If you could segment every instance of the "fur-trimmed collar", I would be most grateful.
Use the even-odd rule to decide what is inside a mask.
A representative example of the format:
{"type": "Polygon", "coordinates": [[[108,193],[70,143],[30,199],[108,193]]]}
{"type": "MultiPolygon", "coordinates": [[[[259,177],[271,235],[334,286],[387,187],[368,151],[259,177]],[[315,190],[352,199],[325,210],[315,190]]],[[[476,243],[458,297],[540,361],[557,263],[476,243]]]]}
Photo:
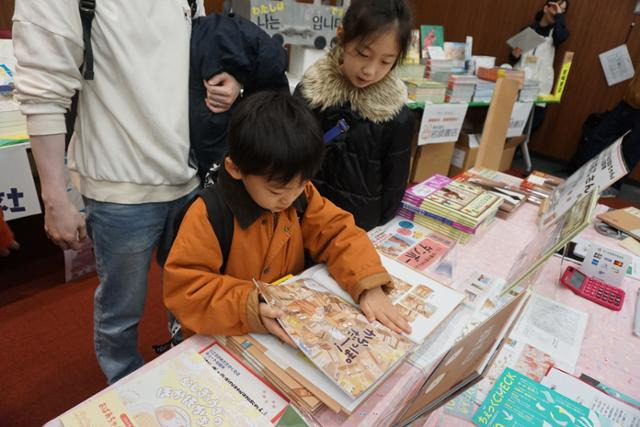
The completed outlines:
{"type": "Polygon", "coordinates": [[[353,86],[344,78],[340,65],[342,54],[342,48],[336,47],[310,67],[305,73],[302,79],[302,94],[312,108],[328,109],[328,107],[350,103],[351,110],[359,113],[365,118],[374,122],[384,122],[390,120],[397,115],[405,104],[407,97],[406,85],[392,71],[379,82],[361,89],[353,86]]]}

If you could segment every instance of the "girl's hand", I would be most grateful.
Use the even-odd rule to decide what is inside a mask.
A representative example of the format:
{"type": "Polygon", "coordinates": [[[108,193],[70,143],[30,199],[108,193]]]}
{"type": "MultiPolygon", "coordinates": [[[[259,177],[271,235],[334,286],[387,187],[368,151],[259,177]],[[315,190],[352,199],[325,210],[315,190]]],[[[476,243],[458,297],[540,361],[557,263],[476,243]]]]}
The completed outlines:
{"type": "Polygon", "coordinates": [[[512,54],[513,57],[518,58],[522,55],[522,49],[519,47],[517,47],[513,49],[511,54],[512,54]]]}
{"type": "Polygon", "coordinates": [[[285,314],[282,310],[270,307],[267,303],[259,303],[259,312],[261,320],[266,329],[273,335],[292,347],[297,348],[295,344],[279,324],[276,319],[283,316],[285,314]]]}
{"type": "Polygon", "coordinates": [[[559,4],[560,3],[554,2],[550,2],[547,4],[548,10],[551,16],[555,16],[555,15],[563,13],[562,9],[559,4]]]}
{"type": "Polygon", "coordinates": [[[365,290],[360,297],[359,302],[362,312],[370,322],[376,320],[398,333],[404,332],[411,333],[411,328],[407,321],[397,310],[392,304],[390,299],[384,292],[380,286],[372,289],[365,290]]]}

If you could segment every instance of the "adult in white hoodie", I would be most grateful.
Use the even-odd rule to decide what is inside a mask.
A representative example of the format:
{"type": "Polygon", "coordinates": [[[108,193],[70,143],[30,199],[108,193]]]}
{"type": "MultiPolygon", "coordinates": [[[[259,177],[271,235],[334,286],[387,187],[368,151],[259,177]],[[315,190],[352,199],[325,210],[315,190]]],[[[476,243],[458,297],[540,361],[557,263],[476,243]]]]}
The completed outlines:
{"type": "MultiPolygon", "coordinates": [[[[17,0],[13,20],[14,51],[18,61],[15,80],[22,111],[27,117],[28,131],[42,186],[42,197],[45,207],[45,229],[50,238],[64,249],[77,247],[88,234],[93,242],[100,282],[94,298],[94,338],[97,357],[108,382],[112,383],[141,366],[144,362],[137,348],[138,325],[145,302],[148,270],[154,248],[158,247],[158,261],[163,264],[173,236],[173,216],[178,213],[199,184],[195,168],[189,164],[188,95],[189,48],[191,13],[188,0],[97,0],[91,35],[94,59],[95,80],[84,80],[79,70],[83,60],[84,47],[78,1],[17,0]],[[68,150],[68,165],[73,183],[85,198],[86,220],[67,198],[64,174],[65,126],[64,116],[75,90],[80,90],[75,131],[68,150]]],[[[227,75],[223,89],[209,93],[213,107],[220,109],[234,101],[240,86],[227,75]]],[[[198,12],[203,13],[202,0],[198,0],[198,12]]]]}

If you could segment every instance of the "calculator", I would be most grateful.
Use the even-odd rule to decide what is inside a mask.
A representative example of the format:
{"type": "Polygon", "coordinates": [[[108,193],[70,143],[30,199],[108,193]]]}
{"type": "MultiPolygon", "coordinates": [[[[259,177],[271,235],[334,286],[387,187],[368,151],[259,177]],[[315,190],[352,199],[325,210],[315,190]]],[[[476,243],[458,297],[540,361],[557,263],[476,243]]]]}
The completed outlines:
{"type": "Polygon", "coordinates": [[[622,289],[615,287],[604,282],[587,276],[572,266],[568,266],[561,278],[561,283],[578,295],[612,310],[619,311],[623,304],[625,293],[622,289]]]}

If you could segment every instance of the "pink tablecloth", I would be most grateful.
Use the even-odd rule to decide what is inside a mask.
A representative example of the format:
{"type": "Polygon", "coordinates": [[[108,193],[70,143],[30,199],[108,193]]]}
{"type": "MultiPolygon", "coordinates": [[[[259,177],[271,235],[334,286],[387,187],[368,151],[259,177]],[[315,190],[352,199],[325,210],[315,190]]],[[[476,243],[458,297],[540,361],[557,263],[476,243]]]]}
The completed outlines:
{"type": "MultiPolygon", "coordinates": [[[[624,393],[640,399],[640,338],[631,335],[637,290],[639,283],[628,278],[623,281],[623,288],[627,294],[625,304],[620,312],[614,312],[576,296],[570,291],[557,284],[560,272],[560,258],[552,257],[543,267],[534,287],[535,292],[545,295],[588,313],[589,318],[581,353],[575,374],[585,373],[624,393]]],[[[505,277],[521,251],[537,232],[535,224],[537,207],[526,204],[507,221],[497,219],[485,235],[469,244],[457,246],[457,260],[452,279],[454,284],[475,270],[497,277],[505,277]]],[[[327,409],[322,412],[318,418],[323,426],[363,426],[388,425],[395,410],[412,397],[426,374],[405,362],[355,413],[348,417],[334,413],[327,409]]],[[[194,348],[200,350],[212,341],[211,337],[195,336],[131,374],[134,376],[179,353],[194,348]]],[[[440,408],[426,420],[415,424],[450,426],[471,424],[467,421],[445,414],[440,408]]],[[[614,240],[601,236],[590,226],[581,236],[624,252],[614,240]]],[[[57,419],[45,424],[49,426],[61,426],[57,419]]],[[[606,210],[605,206],[598,206],[597,213],[606,210]]]]}

